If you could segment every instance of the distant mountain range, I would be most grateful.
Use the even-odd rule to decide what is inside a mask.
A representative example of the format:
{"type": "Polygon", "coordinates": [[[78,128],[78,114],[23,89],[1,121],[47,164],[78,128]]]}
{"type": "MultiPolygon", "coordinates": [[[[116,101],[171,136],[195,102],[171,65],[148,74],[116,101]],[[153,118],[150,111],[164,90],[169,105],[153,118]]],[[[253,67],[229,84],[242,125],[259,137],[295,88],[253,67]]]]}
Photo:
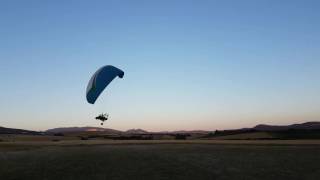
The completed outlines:
{"type": "Polygon", "coordinates": [[[68,133],[85,132],[103,132],[109,134],[120,134],[123,132],[121,131],[112,129],[96,127],[62,127],[64,128],[59,128],[49,129],[44,132],[47,133],[68,133]]]}
{"type": "MultiPolygon", "coordinates": [[[[100,132],[106,134],[207,134],[214,131],[193,130],[191,131],[183,131],[185,130],[177,131],[171,131],[153,132],[149,132],[145,130],[141,129],[130,129],[126,131],[123,131],[105,128],[97,127],[68,127],[49,129],[44,132],[39,132],[20,129],[14,129],[10,128],[0,127],[0,134],[16,134],[37,135],[44,134],[65,133],[88,132],[100,132]]],[[[224,132],[236,132],[259,131],[284,131],[293,129],[294,130],[320,130],[320,122],[306,122],[306,123],[287,125],[280,126],[260,124],[252,128],[247,128],[231,130],[224,130],[224,132]]]]}
{"type": "Polygon", "coordinates": [[[63,128],[59,128],[49,129],[44,132],[49,133],[62,133],[81,132],[102,132],[106,134],[205,134],[211,132],[209,131],[197,130],[187,131],[183,130],[179,131],[167,131],[155,132],[151,132],[141,129],[130,129],[126,131],[123,131],[111,129],[96,127],[65,127],[63,128]]]}

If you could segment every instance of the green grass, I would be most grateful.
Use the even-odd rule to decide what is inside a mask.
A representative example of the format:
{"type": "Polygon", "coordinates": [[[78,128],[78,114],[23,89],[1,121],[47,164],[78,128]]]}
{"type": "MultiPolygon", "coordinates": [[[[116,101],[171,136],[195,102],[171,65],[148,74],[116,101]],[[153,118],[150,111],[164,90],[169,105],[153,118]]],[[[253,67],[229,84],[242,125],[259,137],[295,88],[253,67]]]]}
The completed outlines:
{"type": "Polygon", "coordinates": [[[172,179],[176,180],[201,179],[267,179],[298,179],[320,179],[320,170],[319,166],[320,158],[320,145],[272,145],[262,144],[258,145],[196,144],[140,144],[114,144],[96,145],[98,144],[59,146],[40,146],[29,148],[25,144],[17,146],[0,146],[0,180],[21,179],[31,179],[35,180],[39,179],[56,180],[87,179],[91,180],[100,179],[114,179],[118,180],[139,179],[172,179]]]}

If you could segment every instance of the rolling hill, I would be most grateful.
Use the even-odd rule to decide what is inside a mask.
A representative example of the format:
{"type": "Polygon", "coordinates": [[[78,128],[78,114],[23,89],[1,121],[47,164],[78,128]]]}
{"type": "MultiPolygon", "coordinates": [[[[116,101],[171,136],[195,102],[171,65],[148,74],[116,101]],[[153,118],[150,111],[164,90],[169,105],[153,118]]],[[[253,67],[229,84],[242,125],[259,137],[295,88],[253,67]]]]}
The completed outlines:
{"type": "Polygon", "coordinates": [[[43,134],[41,132],[26,130],[20,129],[16,129],[10,128],[0,127],[0,134],[14,134],[29,135],[39,135],[43,134]]]}
{"type": "Polygon", "coordinates": [[[262,125],[258,125],[251,129],[253,129],[259,131],[282,131],[291,129],[300,130],[315,130],[320,129],[320,122],[307,122],[305,123],[300,124],[286,125],[282,126],[266,125],[260,124],[262,125]]]}
{"type": "Polygon", "coordinates": [[[123,132],[121,131],[112,129],[96,127],[62,127],[64,128],[59,128],[49,129],[44,132],[49,133],[71,133],[88,132],[99,132],[107,134],[120,134],[123,132]]]}

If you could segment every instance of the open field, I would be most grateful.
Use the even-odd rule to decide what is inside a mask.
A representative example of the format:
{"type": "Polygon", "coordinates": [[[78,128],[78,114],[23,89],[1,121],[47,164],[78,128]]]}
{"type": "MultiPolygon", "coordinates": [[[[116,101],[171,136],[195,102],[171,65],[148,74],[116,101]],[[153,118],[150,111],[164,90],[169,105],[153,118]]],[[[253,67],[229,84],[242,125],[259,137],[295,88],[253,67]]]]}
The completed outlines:
{"type": "Polygon", "coordinates": [[[173,141],[107,141],[97,140],[79,141],[39,142],[29,142],[25,141],[13,142],[0,142],[0,179],[8,180],[13,179],[88,179],[92,180],[99,179],[179,179],[183,180],[194,179],[308,179],[320,179],[320,170],[319,166],[320,158],[320,141],[315,140],[305,141],[226,141],[219,140],[173,141]]]}

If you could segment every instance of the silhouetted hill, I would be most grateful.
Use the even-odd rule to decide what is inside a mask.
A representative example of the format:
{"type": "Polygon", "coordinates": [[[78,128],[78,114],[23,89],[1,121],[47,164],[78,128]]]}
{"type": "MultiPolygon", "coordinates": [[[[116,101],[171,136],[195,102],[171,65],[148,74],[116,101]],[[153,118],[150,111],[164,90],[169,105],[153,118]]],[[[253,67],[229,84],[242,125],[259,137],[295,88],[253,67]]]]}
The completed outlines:
{"type": "Polygon", "coordinates": [[[253,129],[259,131],[285,131],[290,129],[301,130],[315,130],[320,129],[320,122],[305,122],[307,123],[297,124],[281,126],[265,125],[258,125],[251,129],[253,129]]]}
{"type": "Polygon", "coordinates": [[[126,134],[148,134],[149,132],[142,129],[130,129],[124,132],[126,134]]]}
{"type": "Polygon", "coordinates": [[[189,131],[185,130],[175,131],[167,131],[155,132],[151,132],[141,129],[130,129],[126,131],[115,130],[113,129],[109,129],[97,127],[61,127],[63,128],[59,128],[49,129],[45,131],[45,132],[49,134],[62,133],[71,133],[90,132],[100,132],[104,134],[113,134],[132,135],[145,135],[150,134],[148,135],[155,134],[173,134],[171,135],[178,134],[205,134],[209,133],[209,131],[197,130],[193,130],[189,131]]]}
{"type": "Polygon", "coordinates": [[[229,130],[216,131],[213,133],[208,134],[205,138],[209,138],[232,139],[286,139],[320,139],[320,122],[306,122],[306,123],[287,125],[280,126],[270,125],[263,125],[265,124],[258,125],[252,128],[248,128],[229,130]]]}
{"type": "Polygon", "coordinates": [[[211,131],[197,130],[181,130],[177,131],[173,131],[169,133],[180,134],[206,134],[210,132],[211,131]]]}
{"type": "Polygon", "coordinates": [[[16,134],[31,135],[39,135],[42,133],[40,132],[32,131],[28,130],[18,129],[10,128],[0,127],[0,134],[16,134]]]}
{"type": "Polygon", "coordinates": [[[120,134],[123,132],[117,130],[104,128],[94,127],[62,127],[64,128],[59,128],[49,129],[45,132],[48,133],[67,133],[84,132],[103,132],[109,134],[107,133],[114,134],[120,134]]]}

